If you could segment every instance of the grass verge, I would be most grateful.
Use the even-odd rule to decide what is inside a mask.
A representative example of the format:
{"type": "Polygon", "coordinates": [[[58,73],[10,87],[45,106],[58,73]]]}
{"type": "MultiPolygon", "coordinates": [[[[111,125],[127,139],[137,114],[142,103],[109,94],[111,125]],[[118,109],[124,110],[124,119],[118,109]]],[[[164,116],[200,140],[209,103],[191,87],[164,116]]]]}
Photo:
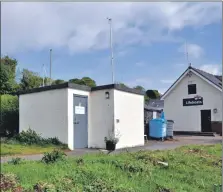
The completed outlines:
{"type": "Polygon", "coordinates": [[[49,152],[55,149],[59,149],[68,151],[68,149],[63,146],[47,145],[42,145],[44,146],[38,145],[26,145],[17,143],[11,144],[6,143],[2,143],[1,146],[1,156],[5,156],[22,155],[39,154],[41,154],[45,152],[49,152]]]}
{"type": "Polygon", "coordinates": [[[189,146],[167,151],[142,151],[134,153],[125,152],[117,155],[95,154],[90,154],[77,158],[70,158],[51,164],[45,164],[39,161],[22,161],[19,165],[5,164],[2,165],[2,173],[6,175],[13,175],[17,179],[15,184],[25,191],[33,191],[33,187],[38,188],[47,189],[51,191],[97,192],[101,191],[106,192],[178,192],[212,192],[214,184],[221,184],[221,158],[222,144],[207,146],[189,146]],[[158,161],[168,162],[168,167],[159,164],[158,161]]]}

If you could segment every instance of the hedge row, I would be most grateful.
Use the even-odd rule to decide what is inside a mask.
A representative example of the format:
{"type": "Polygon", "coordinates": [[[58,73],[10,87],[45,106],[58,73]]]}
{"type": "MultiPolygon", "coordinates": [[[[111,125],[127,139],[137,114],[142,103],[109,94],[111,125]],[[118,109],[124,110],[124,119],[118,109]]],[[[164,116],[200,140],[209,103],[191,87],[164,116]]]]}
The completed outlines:
{"type": "Polygon", "coordinates": [[[5,95],[1,95],[1,113],[0,130],[0,134],[6,136],[12,136],[17,133],[19,132],[19,103],[18,98],[19,97],[6,94],[5,95]]]}

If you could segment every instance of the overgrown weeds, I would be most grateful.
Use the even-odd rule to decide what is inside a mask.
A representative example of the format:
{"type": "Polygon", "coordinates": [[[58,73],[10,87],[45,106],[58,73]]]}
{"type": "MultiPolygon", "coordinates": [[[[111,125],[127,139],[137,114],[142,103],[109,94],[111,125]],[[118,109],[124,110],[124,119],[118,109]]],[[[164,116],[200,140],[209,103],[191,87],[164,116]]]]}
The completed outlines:
{"type": "Polygon", "coordinates": [[[19,164],[22,162],[22,159],[18,157],[14,158],[12,158],[9,162],[8,160],[8,164],[18,165],[19,164]]]}
{"type": "Polygon", "coordinates": [[[34,192],[56,192],[57,191],[54,185],[52,184],[51,184],[44,182],[40,182],[36,183],[33,187],[34,192]]]}
{"type": "Polygon", "coordinates": [[[5,138],[1,139],[1,155],[6,156],[4,155],[29,154],[35,154],[47,152],[51,151],[55,149],[67,150],[68,148],[67,144],[63,144],[59,139],[55,137],[53,138],[43,138],[41,135],[30,129],[26,130],[28,131],[23,131],[20,133],[11,138],[5,138]]]}
{"type": "Polygon", "coordinates": [[[29,145],[50,145],[48,144],[57,145],[63,145],[63,143],[56,137],[48,138],[44,138],[39,134],[29,128],[27,131],[23,131],[20,133],[14,136],[11,140],[13,140],[19,143],[29,145]]]}
{"type": "Polygon", "coordinates": [[[18,180],[15,174],[7,173],[9,174],[0,174],[0,180],[1,178],[0,187],[1,191],[8,191],[12,190],[11,191],[16,189],[18,185],[17,180],[18,182],[18,180]]]}
{"type": "Polygon", "coordinates": [[[44,155],[41,161],[47,164],[54,163],[56,163],[54,162],[61,160],[59,161],[66,159],[64,158],[66,155],[63,151],[57,150],[53,150],[52,152],[48,152],[44,153],[44,155]]]}

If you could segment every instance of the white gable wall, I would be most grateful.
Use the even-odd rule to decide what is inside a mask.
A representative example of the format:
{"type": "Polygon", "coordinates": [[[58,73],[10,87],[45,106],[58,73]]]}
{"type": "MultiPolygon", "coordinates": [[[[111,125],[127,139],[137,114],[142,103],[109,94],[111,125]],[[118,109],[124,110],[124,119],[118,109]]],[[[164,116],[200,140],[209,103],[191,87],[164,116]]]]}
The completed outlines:
{"type": "Polygon", "coordinates": [[[67,109],[67,89],[58,89],[54,90],[46,91],[34,93],[21,95],[19,97],[19,131],[24,131],[30,128],[40,134],[45,138],[54,137],[58,137],[59,140],[65,143],[68,143],[68,132],[67,128],[68,124],[67,115],[68,110],[67,109]]]}
{"type": "Polygon", "coordinates": [[[118,133],[120,137],[119,141],[116,147],[117,148],[123,148],[127,147],[140,146],[144,145],[144,96],[142,95],[134,94],[121,91],[117,90],[114,90],[114,104],[115,104],[114,108],[115,118],[114,116],[115,130],[116,134],[118,133]]]}
{"type": "Polygon", "coordinates": [[[222,121],[222,92],[217,89],[199,77],[193,73],[193,74],[190,78],[186,76],[179,82],[176,86],[164,99],[164,111],[167,119],[170,119],[175,121],[174,127],[174,131],[201,131],[201,121],[200,110],[210,109],[212,111],[211,118],[212,121],[222,121]],[[196,95],[203,96],[203,105],[195,106],[183,106],[183,98],[192,98],[196,95]],[[196,84],[197,90],[197,94],[193,95],[188,95],[188,83],[196,84]],[[213,111],[214,107],[218,109],[218,113],[214,115],[213,111]]]}

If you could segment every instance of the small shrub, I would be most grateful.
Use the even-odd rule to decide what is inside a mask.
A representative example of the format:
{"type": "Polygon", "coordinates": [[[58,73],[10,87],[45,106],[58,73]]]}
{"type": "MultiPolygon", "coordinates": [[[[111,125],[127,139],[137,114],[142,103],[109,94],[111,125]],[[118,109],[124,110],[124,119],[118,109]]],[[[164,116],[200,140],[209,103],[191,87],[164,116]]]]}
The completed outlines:
{"type": "Polygon", "coordinates": [[[64,144],[56,137],[52,137],[54,138],[50,138],[46,139],[47,144],[60,145],[64,144]]]}
{"type": "Polygon", "coordinates": [[[0,174],[0,180],[1,178],[0,187],[1,191],[10,191],[14,190],[17,186],[17,179],[16,175],[12,174],[0,174]]]}
{"type": "Polygon", "coordinates": [[[14,135],[14,139],[21,143],[30,145],[35,144],[43,144],[41,135],[36,133],[36,132],[30,129],[30,128],[26,131],[23,131],[15,136],[14,135]]]}
{"type": "Polygon", "coordinates": [[[29,128],[27,131],[23,131],[20,133],[16,135],[12,138],[9,139],[4,142],[8,143],[12,143],[10,144],[19,143],[29,145],[42,145],[40,146],[47,145],[52,145],[59,146],[63,149],[66,149],[67,147],[67,145],[62,143],[57,137],[48,138],[44,138],[39,134],[29,128]]]}
{"type": "Polygon", "coordinates": [[[53,150],[52,152],[48,152],[44,153],[44,155],[42,159],[42,162],[47,163],[45,164],[54,163],[59,160],[64,160],[64,156],[65,156],[67,155],[63,152],[58,150],[53,150]]]}
{"type": "Polygon", "coordinates": [[[8,160],[8,164],[10,164],[17,165],[21,163],[22,159],[18,157],[14,158],[12,158],[9,162],[8,160]]]}

